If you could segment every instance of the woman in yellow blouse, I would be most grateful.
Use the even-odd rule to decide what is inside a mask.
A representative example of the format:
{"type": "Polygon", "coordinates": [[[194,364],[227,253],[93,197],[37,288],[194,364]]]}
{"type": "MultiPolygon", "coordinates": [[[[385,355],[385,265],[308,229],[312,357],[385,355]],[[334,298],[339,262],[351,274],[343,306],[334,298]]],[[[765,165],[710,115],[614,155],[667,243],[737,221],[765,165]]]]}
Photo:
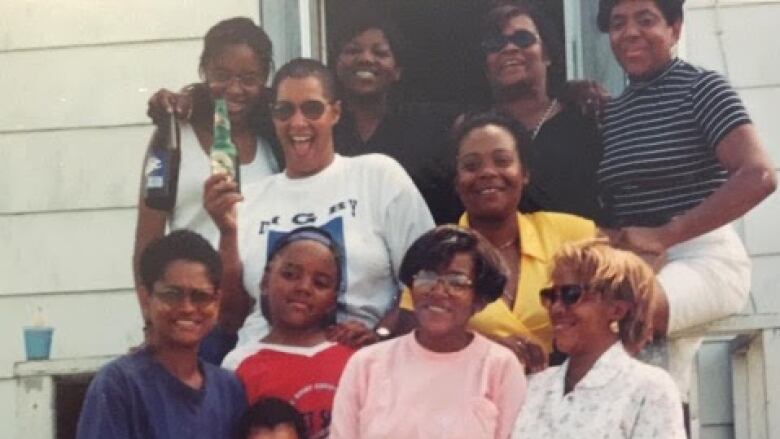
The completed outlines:
{"type": "MultiPolygon", "coordinates": [[[[500,113],[486,112],[466,117],[455,132],[456,158],[456,190],[466,210],[459,223],[481,233],[499,250],[512,275],[502,297],[488,305],[470,319],[470,326],[475,330],[511,348],[523,361],[529,371],[535,371],[544,367],[548,356],[552,351],[552,331],[548,315],[539,300],[538,290],[548,285],[552,256],[566,242],[578,241],[594,237],[597,229],[592,221],[572,215],[549,212],[521,213],[516,210],[525,185],[531,178],[523,162],[524,152],[530,143],[529,135],[518,122],[500,113]]],[[[404,309],[411,309],[411,299],[405,294],[401,304],[404,309]]]]}

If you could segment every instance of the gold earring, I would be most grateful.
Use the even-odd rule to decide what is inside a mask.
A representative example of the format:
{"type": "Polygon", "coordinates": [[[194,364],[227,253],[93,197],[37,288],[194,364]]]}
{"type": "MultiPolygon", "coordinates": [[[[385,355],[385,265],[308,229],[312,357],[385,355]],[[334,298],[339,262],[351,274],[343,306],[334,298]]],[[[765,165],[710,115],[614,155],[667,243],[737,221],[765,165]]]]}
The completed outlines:
{"type": "Polygon", "coordinates": [[[609,330],[614,334],[619,334],[619,326],[618,321],[611,321],[609,325],[609,330]]]}

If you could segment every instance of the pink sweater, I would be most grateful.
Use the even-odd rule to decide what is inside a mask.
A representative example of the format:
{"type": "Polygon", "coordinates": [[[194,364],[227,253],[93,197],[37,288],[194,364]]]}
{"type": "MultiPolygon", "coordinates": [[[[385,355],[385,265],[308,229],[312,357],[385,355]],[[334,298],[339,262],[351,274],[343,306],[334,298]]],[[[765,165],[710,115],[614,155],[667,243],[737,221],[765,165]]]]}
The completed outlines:
{"type": "Polygon", "coordinates": [[[428,439],[435,438],[504,439],[509,437],[513,424],[525,397],[526,379],[518,360],[509,350],[477,334],[469,345],[460,351],[451,353],[436,353],[423,348],[416,340],[412,333],[404,336],[360,350],[349,360],[341,378],[335,397],[330,434],[330,439],[377,439],[381,438],[428,439]]]}

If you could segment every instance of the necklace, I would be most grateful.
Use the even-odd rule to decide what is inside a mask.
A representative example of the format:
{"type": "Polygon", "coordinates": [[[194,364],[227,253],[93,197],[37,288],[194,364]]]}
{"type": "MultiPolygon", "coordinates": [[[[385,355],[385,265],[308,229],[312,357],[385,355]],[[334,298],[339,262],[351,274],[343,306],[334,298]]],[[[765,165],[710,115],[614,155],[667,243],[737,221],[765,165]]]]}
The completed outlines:
{"type": "Polygon", "coordinates": [[[532,133],[531,140],[534,140],[537,136],[543,125],[549,118],[557,105],[557,99],[553,99],[548,107],[536,125],[532,133]]]}

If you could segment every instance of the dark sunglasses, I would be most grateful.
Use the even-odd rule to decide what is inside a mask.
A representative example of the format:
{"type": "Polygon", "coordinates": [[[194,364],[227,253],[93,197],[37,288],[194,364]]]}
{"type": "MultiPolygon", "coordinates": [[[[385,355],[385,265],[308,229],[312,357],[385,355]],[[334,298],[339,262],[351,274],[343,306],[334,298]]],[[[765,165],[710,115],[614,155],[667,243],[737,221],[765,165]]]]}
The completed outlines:
{"type": "Polygon", "coordinates": [[[481,43],[482,50],[486,53],[496,53],[501,51],[507,44],[511,43],[519,48],[523,49],[531,46],[536,43],[539,39],[537,35],[527,30],[521,29],[509,35],[505,35],[497,33],[487,37],[481,43]]]}
{"type": "Polygon", "coordinates": [[[311,121],[315,121],[322,117],[325,111],[326,103],[318,100],[306,100],[298,106],[288,101],[278,101],[271,104],[270,108],[271,114],[273,118],[283,122],[291,118],[299,108],[305,118],[311,121]]]}
{"type": "Polygon", "coordinates": [[[205,307],[216,303],[219,297],[217,293],[210,293],[198,290],[185,290],[172,287],[169,287],[158,290],[154,290],[152,294],[157,297],[163,302],[170,306],[178,306],[182,304],[187,297],[193,305],[197,307],[205,307]]]}
{"type": "Polygon", "coordinates": [[[584,294],[589,288],[588,286],[575,284],[567,284],[563,285],[557,285],[540,290],[540,301],[543,306],[550,309],[559,299],[565,307],[570,307],[578,303],[584,294]]]}

